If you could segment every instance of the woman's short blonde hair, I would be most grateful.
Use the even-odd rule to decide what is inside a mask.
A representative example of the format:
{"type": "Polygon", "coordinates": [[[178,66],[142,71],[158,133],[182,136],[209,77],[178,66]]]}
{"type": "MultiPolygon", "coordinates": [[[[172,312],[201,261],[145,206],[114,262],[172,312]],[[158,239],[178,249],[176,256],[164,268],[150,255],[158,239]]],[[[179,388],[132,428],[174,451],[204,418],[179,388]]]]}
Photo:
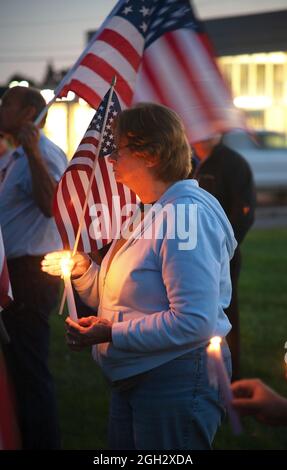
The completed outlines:
{"type": "Polygon", "coordinates": [[[131,149],[141,151],[155,158],[157,163],[153,168],[154,173],[157,179],[166,182],[172,182],[187,179],[191,171],[191,150],[185,132],[183,124],[176,112],[164,106],[152,103],[139,103],[132,108],[122,111],[117,117],[114,124],[114,135],[117,140],[123,137],[127,139],[128,145],[131,149]]]}

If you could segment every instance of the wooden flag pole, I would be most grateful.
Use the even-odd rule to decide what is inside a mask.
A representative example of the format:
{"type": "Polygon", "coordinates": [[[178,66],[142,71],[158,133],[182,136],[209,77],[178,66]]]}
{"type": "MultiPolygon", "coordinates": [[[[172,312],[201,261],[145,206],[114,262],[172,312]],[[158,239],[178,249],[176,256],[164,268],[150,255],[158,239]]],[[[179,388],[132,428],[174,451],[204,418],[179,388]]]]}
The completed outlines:
{"type": "MultiPolygon", "coordinates": [[[[91,177],[90,178],[86,196],[80,219],[76,237],[74,247],[72,253],[72,258],[76,254],[83,225],[86,211],[88,204],[88,200],[90,195],[94,177],[97,163],[99,156],[102,144],[103,137],[107,121],[110,106],[113,94],[117,79],[116,76],[114,76],[111,83],[111,86],[109,95],[105,114],[102,129],[99,140],[96,153],[96,157],[94,161],[91,177]]],[[[64,289],[59,311],[59,315],[62,315],[65,303],[66,297],[66,289],[64,289]]]]}

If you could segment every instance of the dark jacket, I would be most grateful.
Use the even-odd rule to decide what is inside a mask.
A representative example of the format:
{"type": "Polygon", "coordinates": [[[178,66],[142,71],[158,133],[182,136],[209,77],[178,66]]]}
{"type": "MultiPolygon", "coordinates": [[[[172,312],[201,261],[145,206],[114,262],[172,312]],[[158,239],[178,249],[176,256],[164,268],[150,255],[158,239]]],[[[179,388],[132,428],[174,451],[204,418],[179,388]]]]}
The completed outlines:
{"type": "Polygon", "coordinates": [[[197,179],[200,186],[216,197],[222,206],[233,228],[237,242],[241,243],[252,224],[253,224],[256,201],[255,189],[251,170],[245,159],[233,150],[220,143],[213,150],[210,156],[193,170],[192,177],[197,179]]]}

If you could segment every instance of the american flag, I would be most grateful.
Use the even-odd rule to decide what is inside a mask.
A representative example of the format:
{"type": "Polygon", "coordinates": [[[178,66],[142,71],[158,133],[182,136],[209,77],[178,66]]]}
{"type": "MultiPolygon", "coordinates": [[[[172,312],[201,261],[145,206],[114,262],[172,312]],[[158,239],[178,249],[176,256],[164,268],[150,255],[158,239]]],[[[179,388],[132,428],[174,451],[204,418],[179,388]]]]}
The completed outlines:
{"type": "Polygon", "coordinates": [[[83,98],[93,107],[97,106],[113,76],[117,75],[118,79],[116,88],[122,107],[129,107],[133,102],[150,101],[161,103],[177,111],[184,121],[189,140],[193,142],[209,136],[215,132],[225,131],[237,127],[244,127],[243,118],[233,105],[231,94],[216,64],[211,45],[201,22],[196,18],[188,0],[120,0],[72,70],[60,94],[64,97],[70,89],[83,98]]]}
{"type": "Polygon", "coordinates": [[[0,312],[9,305],[12,300],[12,292],[9,277],[7,265],[4,248],[2,236],[1,227],[0,228],[0,312]]]}
{"type": "MultiPolygon", "coordinates": [[[[98,160],[96,164],[90,195],[78,246],[78,250],[88,253],[99,249],[115,237],[120,226],[119,215],[123,206],[136,203],[136,195],[123,185],[116,182],[111,164],[107,162],[107,156],[115,149],[112,132],[112,124],[120,109],[119,101],[115,92],[113,92],[98,160]]],[[[73,250],[90,179],[93,172],[97,149],[103,126],[109,95],[109,90],[94,116],[69,165],[58,185],[54,200],[54,214],[56,223],[63,242],[64,248],[73,250]]]]}

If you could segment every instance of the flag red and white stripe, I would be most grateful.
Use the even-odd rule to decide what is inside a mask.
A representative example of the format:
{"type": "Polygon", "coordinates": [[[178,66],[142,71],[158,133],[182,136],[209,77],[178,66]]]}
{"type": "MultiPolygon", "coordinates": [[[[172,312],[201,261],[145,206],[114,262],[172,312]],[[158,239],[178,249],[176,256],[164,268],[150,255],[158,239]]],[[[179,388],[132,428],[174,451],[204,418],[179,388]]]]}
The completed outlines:
{"type": "Polygon", "coordinates": [[[96,162],[96,156],[108,101],[108,92],[92,120],[70,164],[59,183],[54,200],[54,214],[56,223],[63,242],[64,248],[73,250],[75,243],[89,185],[95,162],[96,164],[83,225],[77,249],[88,253],[100,249],[116,236],[126,217],[121,217],[122,208],[131,204],[136,204],[136,195],[123,185],[116,182],[111,164],[107,161],[107,157],[114,148],[112,132],[112,122],[120,110],[120,106],[115,92],[113,93],[107,119],[107,123],[103,134],[103,138],[98,160],[96,162]]]}
{"type": "Polygon", "coordinates": [[[69,90],[73,91],[79,96],[86,100],[92,107],[96,108],[104,96],[111,80],[116,75],[117,79],[117,83],[115,88],[122,108],[128,107],[132,101],[137,73],[140,65],[144,48],[144,38],[131,21],[120,16],[115,15],[111,17],[106,28],[103,29],[92,44],[86,54],[70,79],[65,85],[59,96],[66,96],[69,90]]]}
{"type": "Polygon", "coordinates": [[[226,131],[236,127],[244,127],[243,117],[233,104],[231,94],[217,66],[211,45],[201,23],[195,17],[188,0],[136,0],[132,2],[121,0],[107,19],[82,59],[62,89],[60,96],[65,96],[70,89],[86,100],[92,106],[96,108],[113,76],[117,74],[118,80],[116,88],[122,107],[129,107],[133,102],[144,101],[152,101],[164,104],[175,110],[183,119],[190,142],[202,139],[216,132],[226,131]]]}
{"type": "Polygon", "coordinates": [[[147,48],[144,54],[136,85],[133,102],[152,101],[161,103],[175,110],[184,121],[189,141],[194,142],[205,138],[217,132],[225,131],[237,127],[243,127],[243,121],[239,112],[233,105],[232,98],[215,62],[206,46],[208,39],[204,33],[199,34],[189,29],[179,29],[165,34],[147,48]]]}

